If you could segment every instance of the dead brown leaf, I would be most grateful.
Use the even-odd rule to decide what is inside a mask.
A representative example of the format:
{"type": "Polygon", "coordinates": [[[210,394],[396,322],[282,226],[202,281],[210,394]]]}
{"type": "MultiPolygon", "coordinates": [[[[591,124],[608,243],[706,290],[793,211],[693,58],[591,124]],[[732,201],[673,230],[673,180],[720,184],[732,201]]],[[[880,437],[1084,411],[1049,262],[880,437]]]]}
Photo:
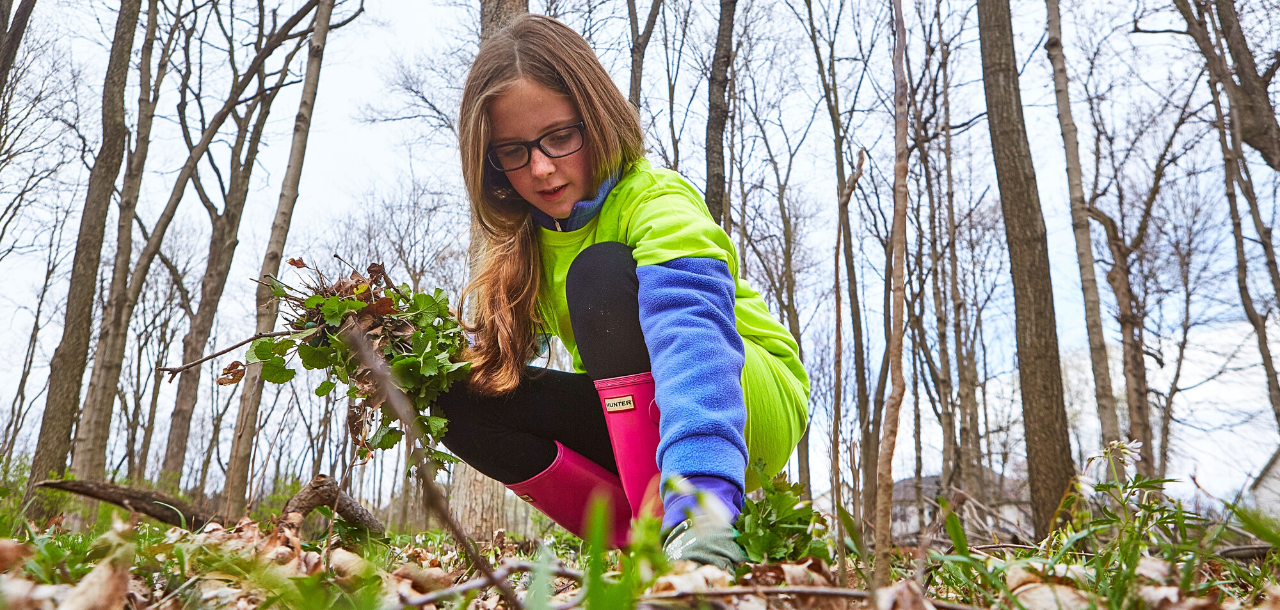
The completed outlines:
{"type": "Polygon", "coordinates": [[[129,571],[134,559],[134,550],[132,545],[126,545],[116,550],[108,559],[101,562],[86,576],[76,586],[58,608],[65,610],[119,610],[124,608],[129,587],[129,571]]]}
{"type": "Polygon", "coordinates": [[[16,566],[22,565],[27,557],[30,557],[33,553],[32,548],[26,544],[19,542],[15,540],[6,538],[7,539],[0,539],[0,572],[6,572],[16,566]]]}
{"type": "Polygon", "coordinates": [[[1166,561],[1152,557],[1145,556],[1140,558],[1135,572],[1137,576],[1148,579],[1157,583],[1162,584],[1167,583],[1173,567],[1166,561]]]}
{"type": "Polygon", "coordinates": [[[246,370],[244,364],[239,361],[233,361],[224,368],[221,374],[216,381],[217,385],[224,386],[229,385],[233,385],[240,382],[244,377],[246,370]]]}
{"type": "Polygon", "coordinates": [[[908,579],[899,582],[887,588],[883,588],[876,591],[876,605],[879,610],[934,610],[934,606],[930,603],[917,583],[913,580],[908,579]]]}
{"type": "Polygon", "coordinates": [[[413,564],[404,564],[394,571],[392,575],[399,578],[408,580],[417,593],[427,593],[447,588],[453,584],[453,579],[449,573],[438,567],[420,567],[413,564]]]}
{"type": "Polygon", "coordinates": [[[0,595],[4,601],[7,610],[53,610],[56,606],[56,599],[63,597],[73,588],[69,585],[40,585],[24,578],[4,573],[0,578],[0,595]]]}
{"type": "Polygon", "coordinates": [[[286,262],[291,266],[298,268],[307,268],[306,264],[301,257],[296,258],[289,258],[286,262]]]}
{"type": "Polygon", "coordinates": [[[1025,585],[1013,591],[1014,596],[1026,610],[1086,610],[1092,606],[1090,599],[1083,593],[1077,589],[1066,585],[1042,583],[1038,582],[1025,585]]]}
{"type": "Polygon", "coordinates": [[[667,574],[659,577],[651,589],[651,593],[678,592],[698,592],[713,588],[721,588],[729,586],[733,579],[732,575],[714,566],[697,564],[689,561],[679,561],[672,565],[672,570],[667,574]]]}
{"type": "Polygon", "coordinates": [[[387,297],[381,297],[366,309],[372,316],[385,316],[396,312],[393,298],[387,297]]]}

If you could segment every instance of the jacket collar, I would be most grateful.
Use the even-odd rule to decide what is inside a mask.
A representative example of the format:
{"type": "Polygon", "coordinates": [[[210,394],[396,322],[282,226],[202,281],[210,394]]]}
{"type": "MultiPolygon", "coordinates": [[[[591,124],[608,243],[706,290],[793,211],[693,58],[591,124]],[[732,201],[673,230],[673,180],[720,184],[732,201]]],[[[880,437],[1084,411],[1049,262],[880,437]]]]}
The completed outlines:
{"type": "Polygon", "coordinates": [[[530,213],[533,219],[542,227],[552,231],[563,232],[574,231],[583,227],[597,215],[611,191],[619,182],[622,171],[618,170],[604,180],[598,189],[594,198],[576,203],[568,217],[560,219],[555,219],[530,204],[530,213]]]}

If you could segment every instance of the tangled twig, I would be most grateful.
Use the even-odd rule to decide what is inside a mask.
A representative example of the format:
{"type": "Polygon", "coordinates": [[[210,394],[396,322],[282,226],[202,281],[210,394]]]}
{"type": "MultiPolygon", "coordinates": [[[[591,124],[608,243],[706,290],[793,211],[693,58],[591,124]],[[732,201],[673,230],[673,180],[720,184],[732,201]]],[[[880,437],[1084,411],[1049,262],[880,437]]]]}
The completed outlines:
{"type": "MultiPolygon", "coordinates": [[[[873,595],[870,591],[817,586],[795,586],[761,587],[734,586],[736,587],[715,588],[698,591],[682,591],[658,593],[641,596],[638,601],[658,601],[693,598],[731,597],[752,595],[761,596],[778,596],[783,595],[835,597],[864,600],[871,599],[873,595]]],[[[932,599],[928,599],[929,603],[939,610],[979,610],[975,607],[932,599]]]]}
{"type": "MultiPolygon", "coordinates": [[[[408,398],[391,379],[386,361],[360,332],[348,330],[342,333],[343,339],[368,369],[397,417],[403,424],[409,443],[417,443],[422,440],[420,425],[408,398]]],[[[491,565],[478,551],[473,543],[462,531],[448,509],[447,501],[442,497],[432,481],[424,480],[422,487],[426,502],[426,508],[442,522],[472,563],[492,586],[496,587],[509,608],[516,609],[523,608],[505,577],[497,578],[491,565]]],[[[417,455],[418,468],[425,468],[421,455],[417,455]]]]}
{"type": "MultiPolygon", "coordinates": [[[[450,588],[437,591],[418,596],[412,596],[402,593],[400,598],[403,605],[418,607],[459,596],[465,593],[491,586],[491,580],[487,576],[467,581],[450,588]]],[[[533,571],[541,568],[549,570],[553,575],[576,580],[580,582],[585,578],[583,573],[558,564],[543,566],[527,561],[514,561],[510,560],[503,563],[492,573],[492,577],[505,581],[509,577],[515,574],[533,571]]]]}
{"type": "Polygon", "coordinates": [[[184,371],[204,363],[212,359],[219,357],[247,344],[262,338],[287,336],[295,333],[298,331],[289,330],[287,331],[281,331],[258,333],[229,347],[194,361],[183,364],[177,367],[157,367],[156,371],[170,374],[168,381],[172,382],[175,377],[184,371]]]}

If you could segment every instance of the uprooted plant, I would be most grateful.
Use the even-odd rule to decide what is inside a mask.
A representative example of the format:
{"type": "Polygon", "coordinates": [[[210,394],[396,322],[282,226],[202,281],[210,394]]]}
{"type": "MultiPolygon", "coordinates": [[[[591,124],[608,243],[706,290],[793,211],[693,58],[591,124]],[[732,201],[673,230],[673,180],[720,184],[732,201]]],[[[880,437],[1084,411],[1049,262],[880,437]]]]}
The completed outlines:
{"type": "Polygon", "coordinates": [[[343,338],[348,333],[359,333],[387,361],[392,381],[410,398],[427,443],[418,448],[432,472],[422,473],[431,481],[435,470],[457,459],[434,448],[446,429],[447,420],[430,414],[429,408],[438,396],[469,372],[469,364],[459,358],[467,343],[457,316],[449,310],[448,294],[438,288],[431,292],[415,292],[406,284],[394,285],[381,264],[370,264],[365,275],[354,269],[349,276],[330,281],[323,272],[296,258],[288,261],[292,267],[312,273],[299,289],[271,276],[265,280],[279,301],[286,330],[257,337],[249,344],[244,362],[236,361],[225,367],[217,383],[225,385],[237,383],[243,378],[246,365],[260,364],[262,380],[280,385],[293,379],[297,371],[290,366],[296,361],[305,369],[325,371],[326,377],[313,391],[318,396],[328,396],[340,383],[346,386],[346,395],[355,400],[347,417],[348,431],[360,458],[367,458],[373,450],[392,449],[406,434],[386,405],[386,397],[370,370],[343,338]]]}

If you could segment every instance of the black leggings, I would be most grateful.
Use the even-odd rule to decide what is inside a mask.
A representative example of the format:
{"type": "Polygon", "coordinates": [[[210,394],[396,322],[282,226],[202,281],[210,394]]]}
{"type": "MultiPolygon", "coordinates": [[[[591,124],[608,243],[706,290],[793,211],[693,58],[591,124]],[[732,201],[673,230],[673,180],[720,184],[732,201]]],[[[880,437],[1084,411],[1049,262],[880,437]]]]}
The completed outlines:
{"type": "Polygon", "coordinates": [[[509,486],[529,479],[548,468],[557,456],[556,440],[614,473],[618,471],[594,381],[650,371],[650,358],[639,321],[638,282],[635,263],[630,248],[618,242],[604,242],[586,248],[573,261],[566,277],[566,294],[572,327],[586,375],[563,372],[528,366],[518,386],[508,394],[492,397],[470,393],[464,381],[439,397],[436,406],[449,421],[443,444],[454,454],[480,472],[509,486]]]}

